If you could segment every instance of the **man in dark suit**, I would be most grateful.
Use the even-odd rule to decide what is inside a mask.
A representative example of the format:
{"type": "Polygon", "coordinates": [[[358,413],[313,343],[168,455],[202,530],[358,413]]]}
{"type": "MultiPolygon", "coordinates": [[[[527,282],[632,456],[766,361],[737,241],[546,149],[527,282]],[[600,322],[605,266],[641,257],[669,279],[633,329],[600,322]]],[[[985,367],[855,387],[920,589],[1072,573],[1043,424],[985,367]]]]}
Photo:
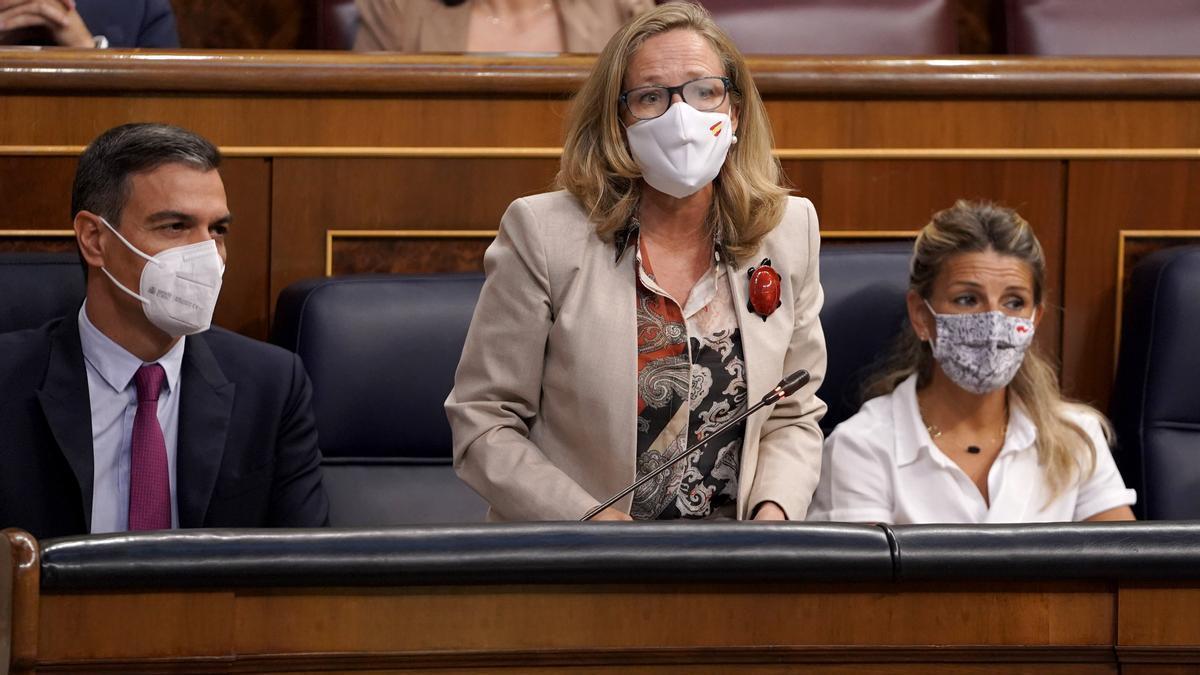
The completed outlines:
{"type": "Polygon", "coordinates": [[[179,42],[175,19],[170,0],[0,0],[0,44],[45,44],[80,48],[111,47],[178,48],[179,42]]]}
{"type": "Polygon", "coordinates": [[[76,239],[88,273],[86,299],[79,311],[36,329],[0,335],[0,526],[20,527],[39,537],[114,531],[187,527],[321,526],[328,523],[328,501],[322,484],[310,382],[298,358],[289,352],[209,325],[224,269],[226,234],[232,221],[219,172],[220,152],[208,141],[183,129],[157,124],[132,124],[106,131],[82,153],[71,194],[76,239]]]}

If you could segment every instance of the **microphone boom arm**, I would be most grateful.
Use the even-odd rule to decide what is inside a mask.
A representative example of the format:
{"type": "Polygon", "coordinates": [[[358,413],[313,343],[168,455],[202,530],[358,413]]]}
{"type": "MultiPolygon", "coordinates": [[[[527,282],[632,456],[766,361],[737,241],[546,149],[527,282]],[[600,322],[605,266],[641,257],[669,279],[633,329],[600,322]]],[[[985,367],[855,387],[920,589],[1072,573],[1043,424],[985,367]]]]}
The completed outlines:
{"type": "Polygon", "coordinates": [[[739,423],[765,406],[771,405],[792,394],[809,381],[810,377],[809,373],[803,369],[794,372],[783,379],[757,403],[732,419],[722,424],[707,435],[705,439],[697,442],[651,472],[640,478],[605,501],[592,508],[579,521],[586,522],[647,482],[661,474],[695,452],[703,448],[713,438],[739,423]]]}

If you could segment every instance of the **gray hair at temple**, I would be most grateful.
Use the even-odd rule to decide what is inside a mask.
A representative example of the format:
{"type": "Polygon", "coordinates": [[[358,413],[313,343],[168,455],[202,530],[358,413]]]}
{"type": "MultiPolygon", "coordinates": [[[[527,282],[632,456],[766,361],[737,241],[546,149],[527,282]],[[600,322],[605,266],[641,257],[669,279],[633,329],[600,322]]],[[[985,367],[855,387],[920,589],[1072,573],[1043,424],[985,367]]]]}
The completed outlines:
{"type": "Polygon", "coordinates": [[[184,164],[202,171],[208,171],[220,167],[221,153],[212,143],[195,133],[175,126],[153,123],[134,123],[119,126],[106,131],[90,143],[80,157],[73,183],[71,201],[72,218],[81,211],[88,211],[103,217],[118,228],[121,214],[129,195],[129,177],[133,174],[152,170],[166,164],[184,164]]]}

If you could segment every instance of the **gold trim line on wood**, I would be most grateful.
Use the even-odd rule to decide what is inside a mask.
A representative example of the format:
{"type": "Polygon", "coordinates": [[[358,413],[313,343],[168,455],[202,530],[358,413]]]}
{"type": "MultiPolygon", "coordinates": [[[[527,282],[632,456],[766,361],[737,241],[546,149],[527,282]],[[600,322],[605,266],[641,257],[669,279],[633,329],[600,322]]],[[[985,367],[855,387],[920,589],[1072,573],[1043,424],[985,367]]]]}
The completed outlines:
{"type": "Polygon", "coordinates": [[[327,230],[325,248],[325,277],[332,277],[332,253],[334,238],[353,239],[385,238],[412,239],[446,239],[495,238],[499,230],[450,230],[446,229],[426,230],[404,230],[394,229],[360,230],[327,230]]]}
{"type": "MultiPolygon", "coordinates": [[[[448,229],[414,230],[386,229],[374,230],[354,229],[356,230],[327,230],[325,241],[325,277],[332,277],[332,257],[334,238],[347,239],[394,238],[401,239],[448,239],[493,238],[498,234],[498,230],[452,230],[448,229]]],[[[825,230],[820,233],[822,239],[837,240],[861,240],[912,239],[920,233],[914,230],[898,230],[894,231],[882,230],[825,230]]]]}
{"type": "MultiPolygon", "coordinates": [[[[1056,160],[1111,159],[1118,160],[1153,159],[1200,159],[1200,148],[806,148],[780,148],[773,152],[781,160],[862,159],[943,159],[952,160],[975,159],[1045,159],[1056,160]]],[[[228,157],[299,158],[360,158],[511,159],[558,159],[561,155],[561,147],[421,147],[305,146],[225,146],[220,149],[228,157]]],[[[64,156],[77,157],[85,146],[53,145],[14,145],[0,147],[0,156],[64,156]]]]}
{"type": "Polygon", "coordinates": [[[1123,229],[1118,232],[1118,246],[1115,315],[1113,354],[1113,373],[1115,378],[1120,352],[1123,319],[1124,299],[1125,263],[1126,243],[1127,239],[1154,239],[1159,238],[1200,239],[1200,230],[1127,230],[1123,229]]]}
{"type": "Polygon", "coordinates": [[[67,229],[65,230],[0,230],[0,236],[5,237],[75,237],[74,230],[67,229]]]}
{"type": "Polygon", "coordinates": [[[349,238],[465,238],[494,237],[498,234],[498,230],[453,230],[447,229],[417,230],[381,229],[379,230],[328,230],[327,234],[331,240],[333,237],[349,238]]]}

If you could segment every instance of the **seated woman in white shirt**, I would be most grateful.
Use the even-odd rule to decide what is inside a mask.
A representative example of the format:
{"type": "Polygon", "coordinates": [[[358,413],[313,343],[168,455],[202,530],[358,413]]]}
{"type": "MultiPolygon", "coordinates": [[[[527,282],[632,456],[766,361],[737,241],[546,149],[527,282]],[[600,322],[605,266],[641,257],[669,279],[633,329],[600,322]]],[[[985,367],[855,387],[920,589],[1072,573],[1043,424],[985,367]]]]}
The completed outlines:
{"type": "Polygon", "coordinates": [[[1127,490],[1110,454],[1108,422],[1092,407],[1063,399],[1054,368],[1030,344],[1044,313],[1045,254],[1030,227],[1014,210],[962,201],[936,214],[915,241],[907,303],[909,320],[893,361],[866,393],[871,397],[857,414],[839,425],[825,443],[821,478],[808,517],[812,520],[893,523],[998,523],[1133,519],[1134,490],[1127,490]]]}

